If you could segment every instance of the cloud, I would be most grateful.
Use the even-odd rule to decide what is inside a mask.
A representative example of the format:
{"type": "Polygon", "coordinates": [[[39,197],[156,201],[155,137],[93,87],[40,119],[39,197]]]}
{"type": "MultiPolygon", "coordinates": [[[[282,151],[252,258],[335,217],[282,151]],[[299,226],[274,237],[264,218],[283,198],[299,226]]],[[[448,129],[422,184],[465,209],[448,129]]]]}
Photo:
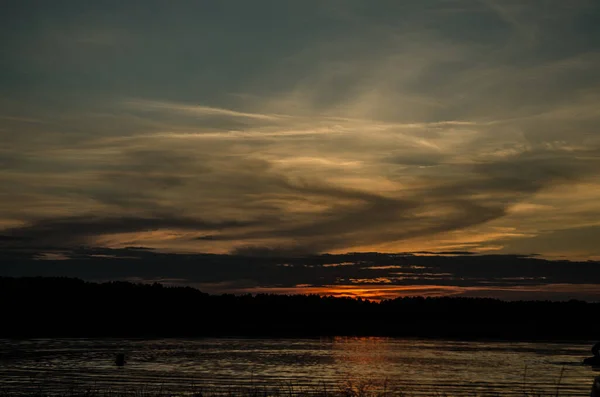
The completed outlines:
{"type": "MultiPolygon", "coordinates": [[[[0,234],[38,239],[46,244],[146,245],[168,251],[238,253],[268,256],[365,250],[530,252],[525,241],[535,241],[541,254],[555,252],[546,242],[554,232],[573,242],[571,256],[595,255],[594,241],[576,238],[579,229],[589,227],[600,212],[598,203],[600,144],[597,132],[599,117],[600,57],[592,38],[598,7],[591,2],[549,2],[541,13],[538,6],[511,2],[415,2],[384,2],[364,12],[365,2],[313,4],[269,8],[277,17],[264,20],[264,2],[243,9],[280,33],[276,36],[217,7],[209,13],[199,11],[195,5],[151,5],[157,12],[125,24],[137,11],[123,4],[118,13],[101,6],[97,13],[74,20],[70,11],[59,7],[40,14],[30,30],[10,31],[22,47],[8,46],[0,136],[7,145],[0,153],[0,234]],[[206,39],[216,26],[223,32],[216,40],[206,39]],[[41,48],[50,39],[56,54],[41,48]],[[173,25],[167,15],[179,15],[179,24],[173,25]]],[[[569,256],[567,246],[559,254],[569,256]]]]}
{"type": "MultiPolygon", "coordinates": [[[[73,170],[76,185],[62,187],[59,194],[67,199],[77,197],[93,199],[101,213],[92,217],[106,234],[141,232],[148,230],[147,219],[153,222],[151,229],[170,228],[203,233],[208,218],[235,220],[238,227],[211,235],[211,244],[228,242],[229,249],[278,249],[302,252],[324,252],[432,236],[485,224],[505,216],[513,206],[544,190],[557,185],[573,184],[594,176],[599,164],[598,149],[564,145],[519,145],[491,151],[457,155],[447,148],[436,150],[428,157],[429,149],[423,150],[421,158],[401,150],[393,162],[377,156],[391,140],[397,139],[394,132],[375,135],[370,153],[353,155],[363,139],[351,132],[330,138],[326,153],[340,158],[332,162],[320,152],[311,153],[310,143],[297,142],[295,148],[323,160],[317,163],[293,161],[286,139],[266,144],[260,151],[248,155],[253,146],[245,146],[243,141],[217,141],[200,146],[191,141],[175,141],[167,137],[145,137],[96,149],[86,149],[93,157],[105,152],[112,153],[111,162],[86,172],[73,170]],[[385,190],[380,190],[372,177],[386,168],[385,190]],[[116,218],[132,223],[130,227],[114,228],[116,218]],[[184,209],[188,213],[186,223],[173,214],[184,209]],[[126,216],[124,211],[134,211],[140,219],[126,216]],[[358,165],[354,168],[346,167],[351,159],[358,165]],[[357,173],[348,179],[347,170],[357,173]],[[348,135],[355,137],[356,141],[347,139],[348,135]],[[422,169],[422,162],[431,166],[422,169]]],[[[29,223],[43,225],[50,236],[52,227],[62,234],[64,224],[70,225],[71,213],[51,216],[28,216],[29,223]]],[[[55,188],[43,184],[58,182],[47,179],[31,189],[55,194],[55,188]]],[[[76,221],[89,216],[83,204],[76,221]]],[[[198,248],[212,246],[205,243],[198,248]]]]}
{"type": "Polygon", "coordinates": [[[90,242],[92,238],[102,235],[152,231],[163,229],[174,229],[200,231],[215,231],[245,226],[249,226],[249,222],[233,221],[220,221],[213,222],[172,216],[154,217],[147,217],[125,216],[111,218],[90,216],[78,216],[63,218],[40,220],[28,225],[7,230],[9,235],[3,236],[3,240],[14,241],[25,241],[37,244],[56,244],[60,246],[71,246],[75,244],[85,244],[90,242]]]}
{"type": "Polygon", "coordinates": [[[277,115],[259,114],[255,113],[241,112],[228,109],[197,105],[195,106],[183,104],[179,104],[164,102],[138,100],[126,101],[125,105],[144,110],[165,110],[175,112],[187,113],[201,117],[204,116],[223,116],[237,118],[245,118],[263,120],[276,120],[284,116],[277,115]]]}
{"type": "Polygon", "coordinates": [[[456,253],[450,256],[431,254],[426,255],[361,253],[333,255],[298,255],[286,256],[281,253],[268,252],[236,255],[183,254],[167,253],[139,248],[112,249],[88,247],[65,248],[53,251],[48,248],[31,246],[28,250],[3,248],[0,252],[0,276],[59,276],[78,277],[88,280],[130,280],[138,282],[151,282],[159,280],[173,284],[194,286],[213,293],[315,293],[327,295],[367,297],[377,299],[411,295],[441,296],[446,295],[487,296],[511,299],[570,299],[576,297],[592,300],[600,300],[598,262],[552,261],[532,257],[509,255],[463,255],[456,253]]]}

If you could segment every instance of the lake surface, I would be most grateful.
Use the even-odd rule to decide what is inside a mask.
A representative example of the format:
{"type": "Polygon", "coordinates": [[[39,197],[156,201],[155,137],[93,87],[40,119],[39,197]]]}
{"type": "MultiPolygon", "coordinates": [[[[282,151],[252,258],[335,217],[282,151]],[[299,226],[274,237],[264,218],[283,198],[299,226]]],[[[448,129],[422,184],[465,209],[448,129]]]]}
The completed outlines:
{"type": "Polygon", "coordinates": [[[226,339],[222,338],[133,340],[129,339],[62,339],[0,340],[0,390],[30,392],[41,389],[59,391],[89,387],[100,390],[164,389],[186,392],[221,389],[249,385],[284,386],[286,390],[337,390],[344,386],[366,385],[374,389],[400,390],[415,396],[428,396],[445,393],[451,396],[523,396],[525,391],[545,391],[554,397],[558,386],[561,396],[588,396],[593,378],[600,373],[580,364],[582,359],[590,355],[591,342],[583,344],[565,343],[475,342],[385,338],[340,338],[317,339],[226,339]],[[128,362],[124,368],[114,366],[115,352],[126,352],[128,362]]]}

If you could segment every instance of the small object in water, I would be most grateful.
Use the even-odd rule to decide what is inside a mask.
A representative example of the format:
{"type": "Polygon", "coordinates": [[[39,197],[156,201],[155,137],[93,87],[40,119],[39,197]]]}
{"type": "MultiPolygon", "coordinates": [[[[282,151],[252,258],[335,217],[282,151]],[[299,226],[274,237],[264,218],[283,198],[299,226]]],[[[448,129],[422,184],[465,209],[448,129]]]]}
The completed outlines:
{"type": "Polygon", "coordinates": [[[593,356],[594,357],[590,357],[583,360],[583,364],[587,365],[600,366],[600,342],[597,342],[591,349],[593,356]]]}
{"type": "Polygon", "coordinates": [[[594,356],[600,356],[600,342],[598,342],[592,347],[591,351],[594,356]]]}
{"type": "Polygon", "coordinates": [[[599,376],[594,379],[594,383],[593,383],[591,392],[590,397],[600,397],[600,376],[599,376]]]}
{"type": "Polygon", "coordinates": [[[124,353],[118,353],[116,356],[115,360],[115,364],[120,367],[124,366],[126,362],[124,353]]]}
{"type": "Polygon", "coordinates": [[[600,356],[594,356],[592,357],[586,358],[583,360],[583,364],[585,365],[600,366],[600,356]]]}

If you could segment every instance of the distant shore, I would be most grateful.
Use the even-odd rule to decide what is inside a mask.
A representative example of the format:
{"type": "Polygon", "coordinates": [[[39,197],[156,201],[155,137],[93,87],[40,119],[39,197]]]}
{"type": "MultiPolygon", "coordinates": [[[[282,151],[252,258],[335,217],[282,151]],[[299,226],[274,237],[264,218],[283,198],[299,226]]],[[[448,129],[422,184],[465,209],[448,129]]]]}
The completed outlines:
{"type": "Polygon", "coordinates": [[[70,278],[0,278],[0,300],[10,303],[3,310],[0,338],[60,337],[112,337],[141,338],[166,337],[316,337],[339,336],[389,336],[475,340],[479,339],[510,340],[594,341],[599,338],[600,320],[600,304],[581,301],[506,301],[482,298],[434,298],[412,297],[374,302],[358,299],[326,297],[314,295],[210,295],[189,287],[168,287],[158,284],[134,284],[126,282],[92,283],[70,278]]]}

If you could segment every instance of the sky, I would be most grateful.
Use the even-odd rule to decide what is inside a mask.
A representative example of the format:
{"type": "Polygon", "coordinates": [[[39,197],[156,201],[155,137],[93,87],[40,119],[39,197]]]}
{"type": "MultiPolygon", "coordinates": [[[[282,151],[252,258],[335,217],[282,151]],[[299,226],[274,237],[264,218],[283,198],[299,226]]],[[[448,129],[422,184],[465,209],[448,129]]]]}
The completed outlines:
{"type": "MultiPolygon", "coordinates": [[[[0,241],[5,260],[0,274],[14,274],[15,265],[27,251],[29,267],[60,270],[60,261],[78,262],[80,248],[108,263],[116,256],[137,257],[140,246],[176,262],[200,254],[217,254],[236,258],[267,257],[292,258],[352,252],[408,253],[467,253],[464,257],[505,255],[506,262],[560,260],[564,268],[575,268],[600,259],[600,4],[594,0],[406,0],[312,0],[97,1],[5,1],[0,19],[0,241]]],[[[251,288],[328,287],[315,281],[276,283],[254,280],[251,288]]],[[[342,276],[334,279],[343,288],[354,289],[367,285],[342,276]]],[[[577,293],[566,277],[551,285],[577,293]]],[[[600,281],[588,285],[600,300],[600,281]]],[[[116,273],[104,272],[100,278],[116,277],[116,273]]],[[[166,278],[159,270],[149,278],[166,278]]]]}

